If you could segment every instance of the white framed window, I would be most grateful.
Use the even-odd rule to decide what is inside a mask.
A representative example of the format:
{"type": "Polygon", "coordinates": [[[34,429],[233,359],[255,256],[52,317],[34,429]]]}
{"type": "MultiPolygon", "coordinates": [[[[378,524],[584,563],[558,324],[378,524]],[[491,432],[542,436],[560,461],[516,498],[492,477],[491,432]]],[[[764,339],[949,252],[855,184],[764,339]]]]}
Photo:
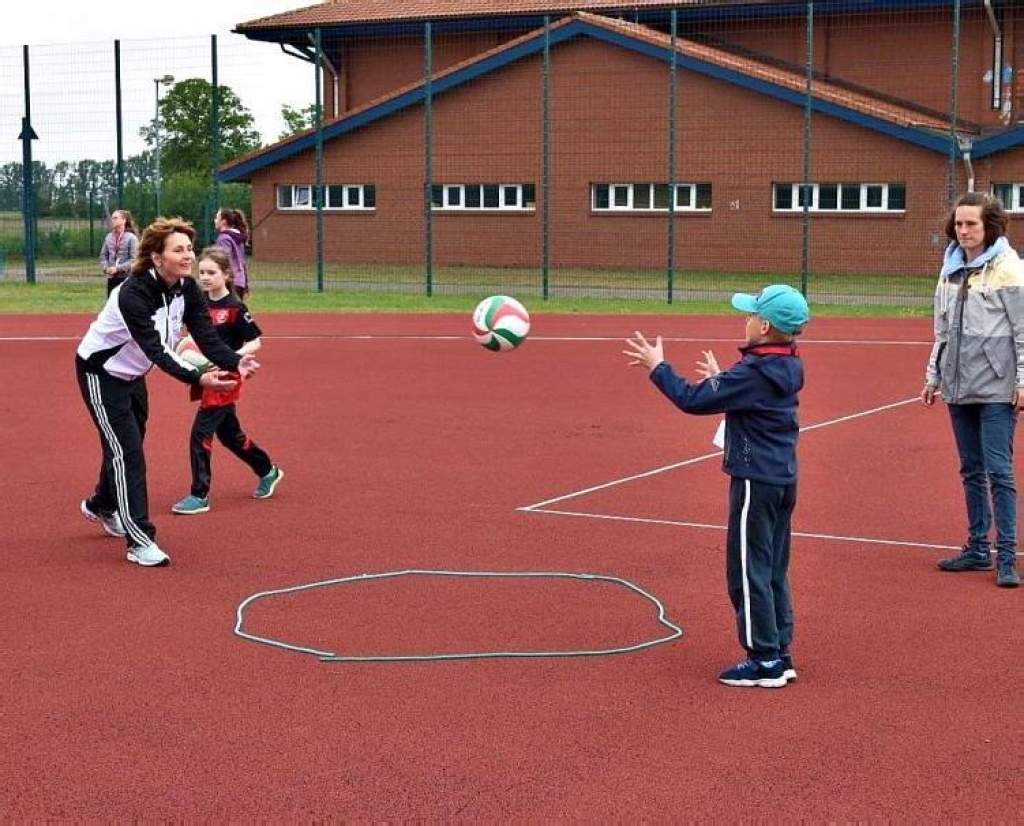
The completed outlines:
{"type": "Polygon", "coordinates": [[[709,212],[712,207],[712,187],[710,183],[679,183],[672,185],[665,183],[601,183],[591,183],[591,210],[601,212],[632,212],[637,211],[668,212],[671,204],[674,211],[685,212],[709,212]]]}
{"type": "Polygon", "coordinates": [[[431,185],[431,208],[436,211],[529,211],[536,209],[536,187],[533,183],[511,184],[458,184],[446,183],[431,185]]]}
{"type": "Polygon", "coordinates": [[[1024,190],[1024,183],[1018,183],[995,183],[992,185],[991,194],[1002,202],[1007,212],[1016,213],[1024,212],[1024,198],[1022,198],[1022,190],[1024,190]]]}
{"type": "Polygon", "coordinates": [[[901,183],[861,183],[851,182],[807,183],[782,182],[773,184],[773,212],[802,212],[806,203],[808,211],[821,212],[836,212],[881,213],[904,212],[906,208],[906,185],[901,183]]]}
{"type": "MultiPolygon", "coordinates": [[[[330,184],[323,187],[325,194],[324,210],[364,211],[375,209],[375,186],[371,184],[330,184]]],[[[315,191],[317,187],[307,184],[286,184],[277,186],[277,208],[283,210],[311,210],[316,208],[315,191]]]]}

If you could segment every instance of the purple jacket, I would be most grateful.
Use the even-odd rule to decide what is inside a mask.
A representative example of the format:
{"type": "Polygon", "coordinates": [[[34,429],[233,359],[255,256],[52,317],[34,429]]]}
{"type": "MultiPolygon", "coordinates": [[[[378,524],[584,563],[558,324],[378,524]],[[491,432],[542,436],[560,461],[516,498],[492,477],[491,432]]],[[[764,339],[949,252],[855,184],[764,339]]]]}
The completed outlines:
{"type": "Polygon", "coordinates": [[[247,240],[246,234],[234,228],[229,228],[220,232],[214,242],[225,249],[231,262],[234,273],[234,284],[239,293],[249,289],[245,260],[245,244],[247,240]]]}

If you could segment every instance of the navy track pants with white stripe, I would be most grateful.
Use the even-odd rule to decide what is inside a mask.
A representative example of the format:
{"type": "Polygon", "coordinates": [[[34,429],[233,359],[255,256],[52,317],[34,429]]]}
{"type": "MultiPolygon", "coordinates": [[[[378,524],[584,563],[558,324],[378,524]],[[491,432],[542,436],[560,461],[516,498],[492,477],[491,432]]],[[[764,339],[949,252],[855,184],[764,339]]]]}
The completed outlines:
{"type": "Polygon", "coordinates": [[[118,512],[126,529],[128,546],[149,544],[155,540],[156,530],[149,517],[144,441],[149,408],[146,382],[144,376],[128,382],[106,374],[88,371],[82,359],[76,357],[76,369],[80,390],[94,424],[99,432],[102,451],[102,463],[94,496],[88,502],[92,510],[104,513],[118,512]]]}
{"type": "Polygon", "coordinates": [[[727,539],[727,579],[729,596],[736,613],[738,635],[741,646],[755,659],[768,661],[789,653],[794,627],[791,592],[788,578],[791,538],[791,521],[797,498],[797,485],[774,485],[732,476],[730,485],[729,520],[727,539]]]}

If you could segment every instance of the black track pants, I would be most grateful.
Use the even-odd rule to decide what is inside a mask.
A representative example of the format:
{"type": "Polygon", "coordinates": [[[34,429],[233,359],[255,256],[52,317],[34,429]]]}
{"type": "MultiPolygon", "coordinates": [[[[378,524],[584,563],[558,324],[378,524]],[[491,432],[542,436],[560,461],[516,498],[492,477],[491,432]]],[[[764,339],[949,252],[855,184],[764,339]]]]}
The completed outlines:
{"type": "Polygon", "coordinates": [[[231,452],[249,466],[258,477],[263,477],[271,471],[273,464],[267,453],[249,439],[243,431],[237,416],[235,404],[213,407],[200,407],[193,424],[190,440],[190,458],[192,473],[191,494],[202,498],[208,497],[212,479],[211,458],[214,436],[231,452]]]}
{"type": "Polygon", "coordinates": [[[76,369],[79,386],[90,415],[99,433],[102,450],[102,463],[94,496],[89,501],[89,508],[104,513],[118,512],[127,531],[127,545],[146,545],[155,540],[156,530],[149,518],[144,440],[148,415],[148,393],[144,376],[128,382],[105,374],[86,371],[84,360],[76,357],[76,369]]]}
{"type": "Polygon", "coordinates": [[[727,577],[729,596],[735,610],[740,644],[754,659],[769,660],[788,654],[793,637],[794,622],[788,572],[791,538],[791,521],[796,502],[796,485],[774,485],[733,477],[730,486],[729,520],[727,540],[727,577]]]}

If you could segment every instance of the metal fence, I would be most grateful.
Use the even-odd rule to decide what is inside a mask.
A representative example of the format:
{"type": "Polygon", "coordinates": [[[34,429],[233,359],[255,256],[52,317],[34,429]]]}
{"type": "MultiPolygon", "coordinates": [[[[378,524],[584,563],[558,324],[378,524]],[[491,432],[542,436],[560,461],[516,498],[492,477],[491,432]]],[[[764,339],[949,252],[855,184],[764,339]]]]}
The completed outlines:
{"type": "Polygon", "coordinates": [[[141,227],[161,213],[193,220],[200,245],[211,242],[218,207],[240,208],[251,220],[250,276],[256,288],[424,293],[508,291],[523,295],[611,297],[674,303],[716,297],[771,281],[793,282],[817,302],[916,305],[928,302],[945,240],[942,223],[953,199],[968,188],[995,191],[1015,213],[1024,169],[1013,150],[1017,125],[1012,50],[1016,6],[940,2],[929,4],[804,3],[798,12],[699,3],[644,15],[559,15],[309,29],[302,51],[227,34],[178,40],[0,48],[0,242],[0,280],[42,282],[100,279],[97,257],[112,209],[129,209],[141,227]]]}

